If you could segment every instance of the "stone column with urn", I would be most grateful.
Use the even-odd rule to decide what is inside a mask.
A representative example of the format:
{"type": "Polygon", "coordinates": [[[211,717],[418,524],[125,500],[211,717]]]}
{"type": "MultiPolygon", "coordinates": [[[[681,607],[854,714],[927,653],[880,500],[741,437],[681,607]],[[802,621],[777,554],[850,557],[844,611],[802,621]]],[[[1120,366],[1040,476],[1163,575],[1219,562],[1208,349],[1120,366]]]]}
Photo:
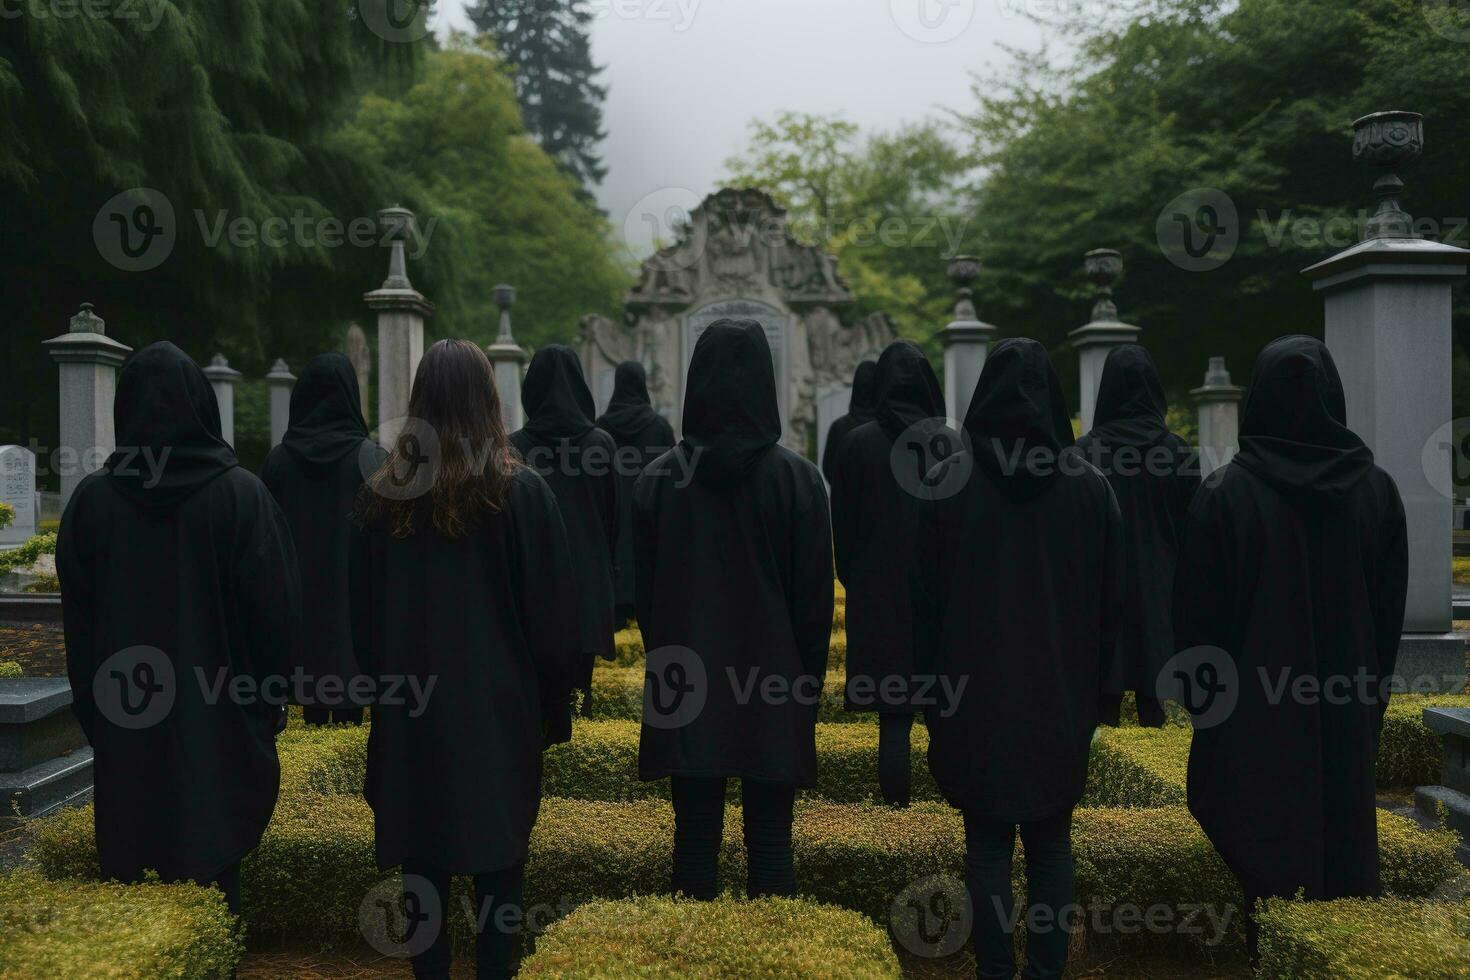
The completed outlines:
{"type": "Polygon", "coordinates": [[[378,315],[378,440],[383,447],[392,448],[407,416],[412,383],[423,352],[423,321],[433,313],[433,305],[412,286],[406,271],[405,243],[417,233],[412,211],[396,206],[378,212],[379,222],[390,242],[390,257],[388,274],[381,287],[364,295],[364,302],[378,315]]]}
{"type": "Polygon", "coordinates": [[[1084,260],[1085,271],[1097,290],[1097,299],[1093,308],[1090,322],[1069,334],[1072,345],[1078,354],[1079,370],[1081,431],[1084,435],[1092,427],[1095,404],[1106,359],[1112,348],[1137,341],[1142,329],[1120,321],[1117,308],[1113,301],[1112,287],[1123,270],[1122,253],[1112,249],[1097,249],[1086,253],[1084,260]]]}
{"type": "Polygon", "coordinates": [[[1418,113],[1396,111],[1371,114],[1355,121],[1354,157],[1383,172],[1374,186],[1380,202],[1365,228],[1365,240],[1303,271],[1324,298],[1327,343],[1342,376],[1347,405],[1347,423],[1374,451],[1376,462],[1394,478],[1403,499],[1408,524],[1409,586],[1397,671],[1404,685],[1419,690],[1461,690],[1466,680],[1464,641],[1452,634],[1452,461],[1451,340],[1452,288],[1470,265],[1470,251],[1418,237],[1399,197],[1404,185],[1397,172],[1421,156],[1424,138],[1423,119],[1418,113]]]}
{"type": "Polygon", "coordinates": [[[1191,390],[1190,394],[1197,410],[1201,476],[1206,477],[1225,466],[1239,449],[1239,412],[1245,389],[1232,383],[1231,375],[1226,366],[1224,357],[1211,357],[1202,387],[1191,390]]]}
{"type": "Polygon", "coordinates": [[[235,444],[234,417],[235,388],[241,377],[240,372],[229,367],[226,357],[221,353],[216,353],[203,371],[210,383],[215,395],[220,418],[222,437],[232,448],[235,444]]]}
{"type": "Polygon", "coordinates": [[[289,424],[291,394],[295,379],[284,359],[277,359],[266,377],[269,393],[269,410],[270,444],[272,448],[280,444],[289,424]]]}
{"type": "Polygon", "coordinates": [[[71,495],[84,477],[98,469],[115,448],[113,405],[116,387],[116,372],[132,349],[105,335],[105,321],[94,313],[92,303],[83,303],[78,313],[70,319],[68,332],[42,343],[60,371],[60,420],[58,453],[52,458],[60,471],[60,508],[64,512],[71,495]]]}
{"type": "Polygon", "coordinates": [[[979,321],[973,299],[973,283],[978,279],[982,264],[976,256],[955,256],[948,264],[947,273],[956,286],[956,301],[952,320],[941,332],[944,355],[944,385],[946,412],[949,419],[962,423],[984,366],[989,348],[997,332],[996,326],[979,321]]]}
{"type": "Polygon", "coordinates": [[[515,302],[517,292],[511,285],[499,284],[494,289],[494,300],[499,311],[499,329],[495,343],[485,349],[493,367],[496,386],[501,402],[503,419],[507,433],[519,430],[524,424],[524,415],[521,400],[522,373],[529,356],[513,339],[511,309],[515,302]]]}

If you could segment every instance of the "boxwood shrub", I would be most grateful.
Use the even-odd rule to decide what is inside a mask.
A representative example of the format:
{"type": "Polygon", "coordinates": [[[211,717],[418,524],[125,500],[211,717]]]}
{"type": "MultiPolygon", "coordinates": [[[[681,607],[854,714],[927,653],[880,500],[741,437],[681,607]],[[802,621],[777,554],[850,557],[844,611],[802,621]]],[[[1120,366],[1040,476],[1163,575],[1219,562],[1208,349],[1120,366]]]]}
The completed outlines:
{"type": "MultiPolygon", "coordinates": [[[[645,658],[645,650],[641,632],[635,624],[614,634],[616,655],[613,664],[622,667],[642,666],[645,658]]],[[[845,665],[846,651],[845,614],[840,623],[835,618],[830,642],[828,666],[829,671],[840,669],[845,665]]]]}
{"type": "Polygon", "coordinates": [[[1261,963],[1257,975],[1264,980],[1378,980],[1385,977],[1442,978],[1470,976],[1470,901],[1420,902],[1389,898],[1378,900],[1342,900],[1315,903],[1269,900],[1259,918],[1261,963]]]}
{"type": "MultiPolygon", "coordinates": [[[[599,664],[593,672],[590,710],[589,717],[599,720],[641,720],[645,670],[641,659],[635,666],[618,666],[614,664],[599,664]]],[[[833,723],[871,723],[875,716],[868,713],[847,712],[844,708],[845,674],[839,670],[830,670],[827,675],[818,708],[818,721],[833,723]]]]}
{"type": "Polygon", "coordinates": [[[1417,786],[1439,784],[1442,752],[1440,738],[1423,723],[1423,710],[1427,707],[1470,707],[1470,695],[1395,695],[1390,701],[1384,720],[1377,762],[1377,781],[1380,786],[1405,788],[1417,786]]]}
{"type": "Polygon", "coordinates": [[[844,909],[777,897],[751,901],[726,898],[712,902],[677,901],[666,898],[646,897],[614,902],[595,902],[584,906],[554,926],[536,942],[536,952],[522,964],[521,975],[566,978],[667,978],[702,977],[741,980],[750,977],[778,976],[798,980],[833,978],[897,979],[902,973],[886,935],[866,918],[844,909]]]}
{"type": "Polygon", "coordinates": [[[0,875],[0,976],[18,978],[105,976],[132,977],[216,978],[230,976],[244,949],[221,892],[191,884],[166,885],[155,882],[133,885],[48,880],[31,870],[0,875]]]}

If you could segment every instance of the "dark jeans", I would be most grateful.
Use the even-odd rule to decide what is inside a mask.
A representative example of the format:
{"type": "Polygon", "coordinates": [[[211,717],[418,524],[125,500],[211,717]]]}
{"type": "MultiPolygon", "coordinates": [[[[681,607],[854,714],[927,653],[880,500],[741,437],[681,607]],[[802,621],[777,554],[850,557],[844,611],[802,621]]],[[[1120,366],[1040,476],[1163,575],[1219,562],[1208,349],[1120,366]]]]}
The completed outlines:
{"type": "MultiPolygon", "coordinates": [[[[477,977],[499,980],[513,976],[516,960],[516,940],[523,927],[523,887],[524,865],[474,876],[477,977]]],[[[449,919],[462,911],[451,905],[449,873],[406,864],[403,870],[406,882],[413,876],[423,879],[438,893],[439,923],[427,923],[428,927],[436,929],[435,938],[427,950],[410,958],[415,978],[448,980],[452,958],[449,919]]]]}
{"type": "MultiPolygon", "coordinates": [[[[671,779],[675,821],[672,891],[702,900],[712,900],[718,895],[718,861],[724,830],[726,778],[675,776],[671,779]]],[[[742,783],[743,825],[748,867],[747,896],[753,898],[768,895],[790,896],[795,894],[792,831],[795,787],[743,779],[742,783]]]]}
{"type": "Polygon", "coordinates": [[[984,980],[1013,980],[1016,970],[1013,935],[1016,920],[1027,926],[1025,979],[1060,978],[1064,971],[1072,921],[1060,921],[1073,901],[1074,881],[1070,835],[1071,811],[1056,817],[1019,825],[1025,856],[1028,896],[1026,914],[1016,915],[1012,882],[1012,866],[1016,825],[964,814],[966,841],[965,870],[973,913],[972,933],[978,976],[984,980]]]}
{"type": "Polygon", "coordinates": [[[907,713],[881,713],[879,717],[879,737],[878,770],[880,789],[884,800],[887,804],[898,807],[907,807],[910,801],[911,789],[911,731],[915,716],[907,713]]]}
{"type": "MultiPolygon", "coordinates": [[[[1162,728],[1167,720],[1162,702],[1155,698],[1142,692],[1135,692],[1140,727],[1162,728]]],[[[1119,727],[1123,695],[1106,695],[1101,696],[1099,701],[1100,713],[1100,723],[1112,727],[1119,727]]]]}
{"type": "Polygon", "coordinates": [[[344,723],[354,725],[362,725],[364,710],[361,706],[328,707],[324,706],[309,706],[303,708],[304,723],[309,726],[318,726],[344,723]]]}

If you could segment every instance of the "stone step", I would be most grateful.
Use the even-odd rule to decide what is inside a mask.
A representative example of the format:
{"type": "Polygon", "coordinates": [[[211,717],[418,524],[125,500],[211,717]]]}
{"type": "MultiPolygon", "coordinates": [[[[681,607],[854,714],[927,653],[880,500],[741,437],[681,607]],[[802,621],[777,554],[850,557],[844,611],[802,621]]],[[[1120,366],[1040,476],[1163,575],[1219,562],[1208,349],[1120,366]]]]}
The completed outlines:
{"type": "Polygon", "coordinates": [[[0,816],[0,825],[17,817],[32,819],[47,816],[66,806],[86,804],[91,797],[93,782],[93,750],[88,746],[32,766],[20,772],[0,772],[0,797],[5,803],[5,813],[0,816]]]}

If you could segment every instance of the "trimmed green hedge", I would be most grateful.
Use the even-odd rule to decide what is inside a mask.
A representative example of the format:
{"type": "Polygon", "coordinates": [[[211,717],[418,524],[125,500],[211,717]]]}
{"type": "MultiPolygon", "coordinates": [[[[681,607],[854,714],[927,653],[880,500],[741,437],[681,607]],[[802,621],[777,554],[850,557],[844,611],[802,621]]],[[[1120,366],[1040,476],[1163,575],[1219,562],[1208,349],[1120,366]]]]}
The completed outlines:
{"type": "Polygon", "coordinates": [[[0,678],[17,678],[23,676],[24,671],[20,663],[16,661],[0,661],[0,678]]]}
{"type": "MultiPolygon", "coordinates": [[[[613,665],[623,667],[641,666],[645,659],[645,650],[641,632],[636,625],[614,633],[616,655],[613,665]]],[[[845,631],[845,611],[839,622],[835,615],[829,650],[828,670],[839,670],[845,666],[847,643],[845,631]]]]}
{"type": "Polygon", "coordinates": [[[1256,976],[1273,980],[1378,980],[1382,978],[1445,978],[1470,976],[1470,902],[1418,902],[1395,899],[1369,900],[1354,899],[1312,903],[1270,900],[1259,917],[1261,965],[1256,976]]]}
{"type": "Polygon", "coordinates": [[[216,890],[191,884],[165,885],[154,882],[127,886],[113,883],[53,882],[30,870],[0,876],[0,976],[18,978],[65,978],[91,976],[201,978],[230,976],[244,949],[223,896],[216,890]]]}
{"type": "Polygon", "coordinates": [[[851,977],[872,980],[897,980],[902,972],[886,935],[869,920],[848,910],[777,897],[750,901],[723,899],[712,902],[676,901],[665,897],[587,904],[551,928],[537,941],[535,953],[522,964],[520,976],[575,978],[718,978],[780,977],[798,980],[851,977]]]}
{"type": "Polygon", "coordinates": [[[1440,738],[1423,723],[1423,710],[1427,707],[1470,707],[1470,695],[1396,695],[1391,698],[1384,720],[1377,762],[1377,781],[1380,786],[1408,787],[1439,784],[1442,755],[1440,738]]]}

